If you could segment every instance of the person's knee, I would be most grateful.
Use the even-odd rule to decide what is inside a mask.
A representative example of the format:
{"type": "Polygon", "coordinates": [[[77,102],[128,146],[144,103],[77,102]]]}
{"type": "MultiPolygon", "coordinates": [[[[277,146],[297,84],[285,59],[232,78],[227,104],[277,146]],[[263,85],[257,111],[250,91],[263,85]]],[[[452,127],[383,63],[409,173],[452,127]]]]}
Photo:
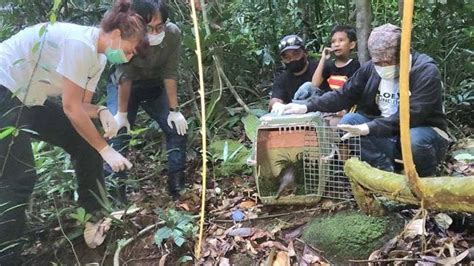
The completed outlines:
{"type": "Polygon", "coordinates": [[[339,124],[345,124],[356,125],[365,123],[369,121],[370,120],[366,117],[360,114],[356,113],[348,113],[344,115],[340,121],[339,124]]]}
{"type": "Polygon", "coordinates": [[[434,148],[433,141],[434,141],[431,135],[432,132],[425,128],[412,128],[410,131],[411,146],[413,154],[422,156],[426,156],[435,157],[434,154],[434,148]]]}

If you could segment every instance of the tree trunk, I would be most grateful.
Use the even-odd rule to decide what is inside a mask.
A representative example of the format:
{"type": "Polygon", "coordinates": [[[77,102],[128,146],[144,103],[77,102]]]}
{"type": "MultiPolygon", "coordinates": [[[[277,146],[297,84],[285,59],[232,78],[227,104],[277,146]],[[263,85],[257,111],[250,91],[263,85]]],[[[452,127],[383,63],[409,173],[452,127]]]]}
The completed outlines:
{"type": "Polygon", "coordinates": [[[370,0],[355,0],[356,8],[356,22],[358,53],[358,58],[361,64],[371,59],[367,47],[367,41],[370,34],[371,28],[372,16],[371,9],[370,0]]]}
{"type": "MultiPolygon", "coordinates": [[[[366,163],[362,162],[357,159],[352,158],[347,161],[344,168],[345,172],[350,179],[353,190],[354,196],[360,208],[365,212],[369,214],[381,213],[377,206],[373,204],[373,198],[369,197],[373,194],[381,195],[389,199],[398,201],[403,203],[421,205],[420,201],[414,196],[410,190],[405,176],[393,173],[382,171],[371,167],[366,163]]],[[[432,209],[444,211],[474,212],[474,176],[466,177],[426,177],[419,180],[424,197],[423,202],[423,206],[428,209],[432,209]]]]}

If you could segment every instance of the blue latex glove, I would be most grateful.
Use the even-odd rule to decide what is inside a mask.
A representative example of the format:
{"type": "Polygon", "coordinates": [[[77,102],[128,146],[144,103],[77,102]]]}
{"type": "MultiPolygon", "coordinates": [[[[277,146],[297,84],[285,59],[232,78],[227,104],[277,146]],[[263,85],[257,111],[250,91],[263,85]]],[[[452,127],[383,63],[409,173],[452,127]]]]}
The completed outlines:
{"type": "Polygon", "coordinates": [[[308,99],[314,96],[319,96],[323,94],[323,93],[319,88],[315,86],[310,82],[304,82],[298,89],[295,93],[292,101],[293,103],[304,104],[306,103],[308,99]]]}

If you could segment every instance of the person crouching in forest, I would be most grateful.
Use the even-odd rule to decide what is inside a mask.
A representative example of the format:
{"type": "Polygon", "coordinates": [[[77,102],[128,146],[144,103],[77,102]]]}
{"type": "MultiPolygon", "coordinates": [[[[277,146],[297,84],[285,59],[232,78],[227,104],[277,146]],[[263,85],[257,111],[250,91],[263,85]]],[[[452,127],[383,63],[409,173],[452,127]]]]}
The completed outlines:
{"type": "Polygon", "coordinates": [[[85,91],[94,92],[107,60],[113,63],[125,63],[133,57],[137,48],[146,38],[146,25],[140,16],[131,11],[129,1],[118,1],[102,20],[99,28],[58,22],[54,23],[44,23],[26,28],[0,44],[0,129],[4,135],[7,130],[14,128],[12,133],[0,138],[0,264],[14,265],[14,259],[18,259],[20,246],[10,248],[21,236],[25,223],[25,208],[32,192],[37,178],[31,143],[31,137],[60,147],[70,154],[77,179],[79,202],[89,214],[101,208],[94,195],[100,195],[98,184],[104,184],[103,175],[103,159],[116,172],[133,166],[130,162],[107,144],[105,137],[112,137],[117,134],[118,127],[113,115],[104,107],[83,103],[85,91]],[[96,129],[91,119],[99,119],[105,132],[104,138],[96,129]],[[50,96],[62,96],[62,106],[46,98],[50,96]]]}
{"type": "MultiPolygon", "coordinates": [[[[146,57],[136,57],[126,64],[119,65],[111,76],[107,88],[107,106],[115,116],[122,134],[111,141],[111,145],[125,154],[128,150],[129,138],[127,132],[135,123],[140,105],[150,117],[156,121],[165,134],[166,140],[168,164],[168,191],[174,200],[178,199],[185,186],[186,148],[186,132],[188,127],[186,119],[180,111],[177,96],[178,72],[178,65],[180,60],[181,40],[181,32],[176,25],[168,21],[168,10],[164,0],[135,0],[132,8],[146,20],[148,36],[150,46],[146,57]]],[[[122,201],[126,201],[124,180],[128,177],[126,172],[114,173],[113,178],[120,179],[118,198],[122,201]]],[[[105,169],[106,174],[110,174],[111,170],[105,169]]]]}
{"type": "MultiPolygon", "coordinates": [[[[305,113],[309,111],[335,112],[357,104],[357,112],[345,114],[337,127],[347,133],[341,139],[346,139],[356,136],[361,136],[361,159],[377,168],[387,171],[395,171],[394,158],[400,158],[399,105],[399,55],[401,36],[400,28],[390,24],[386,24],[373,29],[368,40],[368,47],[372,60],[365,63],[341,89],[329,92],[319,97],[312,97],[307,104],[298,104],[292,103],[284,106],[284,113],[305,113]]],[[[435,175],[437,166],[443,159],[447,150],[449,138],[446,132],[447,123],[443,108],[442,87],[440,73],[433,59],[424,54],[413,52],[410,57],[411,67],[409,75],[410,83],[410,133],[414,162],[420,177],[435,175]]]]}
{"type": "Polygon", "coordinates": [[[269,105],[269,110],[273,113],[281,114],[284,104],[290,103],[301,86],[306,82],[310,82],[319,62],[309,58],[306,50],[304,41],[298,35],[286,35],[280,42],[278,46],[280,55],[281,62],[285,65],[286,70],[279,75],[275,80],[272,89],[272,93],[269,105]]]}

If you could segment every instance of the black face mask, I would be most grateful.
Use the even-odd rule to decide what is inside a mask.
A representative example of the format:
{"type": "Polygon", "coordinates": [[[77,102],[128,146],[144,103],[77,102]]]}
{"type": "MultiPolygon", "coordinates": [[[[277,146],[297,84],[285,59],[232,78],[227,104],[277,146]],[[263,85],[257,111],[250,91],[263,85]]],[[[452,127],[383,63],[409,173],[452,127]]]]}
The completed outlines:
{"type": "Polygon", "coordinates": [[[306,65],[307,58],[305,57],[307,56],[303,56],[301,59],[289,62],[290,63],[284,63],[286,67],[286,69],[292,73],[297,73],[302,71],[306,65]]]}

